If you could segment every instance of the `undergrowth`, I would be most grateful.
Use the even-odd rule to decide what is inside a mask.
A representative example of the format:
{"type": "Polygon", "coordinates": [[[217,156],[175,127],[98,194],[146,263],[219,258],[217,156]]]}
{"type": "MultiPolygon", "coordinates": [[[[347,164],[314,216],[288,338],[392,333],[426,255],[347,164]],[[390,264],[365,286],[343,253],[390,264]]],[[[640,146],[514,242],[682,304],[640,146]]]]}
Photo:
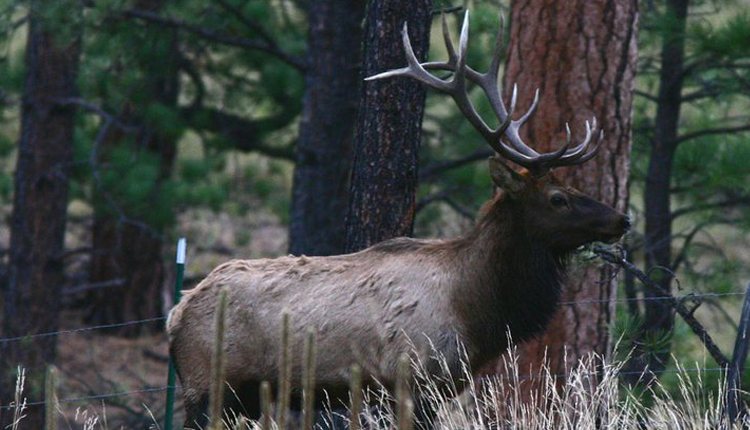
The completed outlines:
{"type": "MultiPolygon", "coordinates": [[[[707,375],[678,365],[679,394],[673,394],[656,380],[649,386],[631,390],[620,381],[621,364],[608,362],[598,355],[589,355],[566,373],[566,378],[553,374],[546,365],[534,376],[523,375],[519,368],[517,350],[513,348],[501,357],[498,375],[473,378],[468,365],[464,365],[460,377],[450,378],[445,360],[435,356],[443,369],[442,376],[427,371],[423,363],[411,361],[414,376],[411,380],[422,403],[437,408],[438,412],[430,427],[447,430],[615,430],[712,430],[716,429],[735,430],[748,427],[750,419],[730,424],[725,415],[723,399],[724,380],[717,384],[705,384],[707,375]]],[[[375,430],[406,430],[413,425],[398,421],[401,399],[395,399],[383,388],[363,390],[364,405],[359,414],[359,426],[351,426],[352,415],[348,409],[335,409],[330,406],[316,414],[315,427],[319,429],[361,428],[375,430]]],[[[91,409],[77,409],[75,423],[66,422],[62,428],[90,430],[109,430],[103,404],[99,415],[91,409]]],[[[273,419],[256,423],[230,411],[225,413],[223,424],[227,429],[248,430],[279,430],[273,419]]],[[[14,422],[7,428],[15,430],[22,424],[27,406],[23,393],[24,375],[22,370],[19,374],[15,399],[11,404],[14,408],[14,422]]],[[[300,421],[291,416],[286,428],[300,429],[300,421]]],[[[153,429],[160,429],[160,424],[154,420],[153,429]]],[[[64,416],[58,404],[59,417],[64,416]]]]}

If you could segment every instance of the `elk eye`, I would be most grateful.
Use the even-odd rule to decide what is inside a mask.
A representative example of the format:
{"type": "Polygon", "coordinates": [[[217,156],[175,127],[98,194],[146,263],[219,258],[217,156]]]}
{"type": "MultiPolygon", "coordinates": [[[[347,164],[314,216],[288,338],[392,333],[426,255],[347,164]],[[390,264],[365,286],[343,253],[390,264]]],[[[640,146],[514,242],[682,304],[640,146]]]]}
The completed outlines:
{"type": "Polygon", "coordinates": [[[556,208],[564,207],[568,205],[567,200],[562,196],[558,194],[554,195],[550,198],[550,203],[551,203],[553,207],[558,207],[556,208]]]}

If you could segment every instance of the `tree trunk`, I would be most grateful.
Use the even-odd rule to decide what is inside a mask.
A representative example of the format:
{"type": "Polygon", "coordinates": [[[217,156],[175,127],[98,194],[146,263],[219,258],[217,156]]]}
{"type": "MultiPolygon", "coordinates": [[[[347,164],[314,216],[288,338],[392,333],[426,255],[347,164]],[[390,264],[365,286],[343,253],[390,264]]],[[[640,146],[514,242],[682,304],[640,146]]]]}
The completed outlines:
{"type": "MultiPolygon", "coordinates": [[[[76,96],[75,83],[81,45],[77,38],[64,40],[56,37],[59,32],[49,27],[54,24],[42,15],[41,4],[33,1],[30,6],[25,62],[26,72],[22,104],[21,131],[15,175],[15,190],[11,226],[9,277],[4,306],[3,337],[12,337],[57,331],[59,327],[59,315],[64,274],[61,256],[63,251],[69,184],[69,171],[72,163],[75,111],[72,105],[61,105],[61,100],[76,96]]],[[[23,366],[27,373],[25,395],[29,402],[42,400],[45,366],[55,360],[57,336],[49,336],[0,344],[0,402],[6,405],[13,399],[17,366],[23,366]]],[[[20,424],[20,429],[41,429],[44,425],[44,408],[32,407],[26,411],[26,417],[20,424]]],[[[0,411],[0,428],[6,428],[12,417],[12,410],[0,411]]]]}
{"type": "MultiPolygon", "coordinates": [[[[531,105],[535,90],[539,87],[541,99],[536,113],[522,130],[523,138],[538,150],[547,152],[558,148],[565,138],[565,123],[570,124],[574,137],[581,139],[584,134],[584,121],[595,116],[604,134],[597,157],[583,165],[555,170],[556,176],[565,183],[622,211],[627,211],[629,162],[631,139],[631,117],[637,44],[638,5],[636,0],[599,2],[576,0],[561,2],[553,0],[513,0],[511,7],[510,41],[504,83],[507,94],[516,82],[519,90],[519,107],[521,111],[531,105]]],[[[553,374],[562,374],[587,353],[608,354],[610,347],[608,327],[614,316],[614,303],[608,301],[616,296],[616,283],[611,278],[611,270],[591,266],[573,269],[564,287],[562,302],[587,301],[580,304],[562,305],[544,333],[537,339],[520,346],[520,369],[522,374],[536,374],[546,354],[553,374]]]]}
{"type": "Polygon", "coordinates": [[[349,198],[349,180],[354,131],[357,112],[361,47],[361,22],[364,14],[365,0],[320,0],[309,11],[308,69],[305,78],[306,86],[299,139],[297,145],[290,227],[290,253],[297,255],[332,255],[344,253],[346,235],[344,220],[349,198]]]}
{"type": "MultiPolygon", "coordinates": [[[[91,283],[118,282],[115,286],[91,293],[88,321],[97,324],[114,324],[163,316],[164,310],[163,284],[165,279],[165,270],[161,252],[162,248],[161,228],[144,225],[142,219],[138,224],[123,218],[123,214],[112,215],[112,209],[106,201],[100,204],[95,214],[92,238],[92,248],[99,251],[93,254],[89,272],[91,283]]],[[[142,91],[164,106],[176,107],[179,90],[178,55],[164,55],[161,64],[149,64],[151,71],[142,91]]],[[[160,204],[160,190],[163,182],[171,176],[176,153],[176,143],[173,137],[161,135],[158,130],[148,130],[144,136],[137,136],[136,141],[145,143],[143,149],[158,159],[160,168],[159,175],[148,195],[155,207],[160,204]]],[[[163,330],[163,320],[145,324],[140,324],[114,328],[113,332],[121,335],[132,336],[145,331],[150,332],[163,330]]],[[[114,130],[106,140],[104,152],[118,142],[122,137],[114,130]]],[[[130,115],[132,122],[149,123],[146,118],[130,115]]],[[[176,34],[171,34],[172,40],[173,54],[178,48],[176,34]]]]}
{"type": "MultiPolygon", "coordinates": [[[[678,132],[684,69],[685,32],[689,0],[668,0],[667,5],[667,25],[663,30],[658,99],[654,138],[652,142],[646,181],[645,197],[645,253],[647,270],[663,290],[670,291],[672,277],[669,271],[672,266],[671,248],[672,230],[670,197],[671,175],[674,157],[677,147],[676,137],[678,132]],[[651,270],[656,268],[660,268],[668,270],[651,270]]],[[[645,301],[645,317],[642,335],[650,337],[671,332],[674,324],[674,317],[671,309],[667,304],[657,300],[645,301]]],[[[635,361],[631,365],[639,368],[628,369],[641,371],[647,368],[657,376],[663,371],[669,358],[669,347],[665,351],[654,354],[634,354],[635,361]]],[[[660,296],[660,294],[647,288],[644,293],[645,298],[660,296]]]]}
{"type": "MultiPolygon", "coordinates": [[[[412,235],[418,177],[418,159],[426,89],[409,78],[400,77],[363,83],[361,91],[354,163],[351,181],[351,194],[346,223],[346,251],[352,252],[393,237],[412,235]]],[[[428,51],[432,0],[420,0],[408,2],[400,0],[371,0],[368,6],[365,27],[363,78],[386,70],[404,67],[406,63],[401,34],[404,22],[408,23],[409,34],[417,58],[424,60],[428,51]]]]}

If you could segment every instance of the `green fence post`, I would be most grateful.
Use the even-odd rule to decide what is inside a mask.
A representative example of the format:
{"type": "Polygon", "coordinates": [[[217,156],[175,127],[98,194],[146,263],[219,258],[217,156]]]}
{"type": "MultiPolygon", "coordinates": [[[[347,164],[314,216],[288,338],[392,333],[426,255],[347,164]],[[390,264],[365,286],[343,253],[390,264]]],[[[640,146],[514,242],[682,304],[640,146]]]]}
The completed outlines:
{"type": "MultiPolygon", "coordinates": [[[[169,365],[167,389],[164,430],[173,430],[173,421],[176,377],[175,365],[172,357],[170,355],[169,365]]],[[[178,243],[176,257],[176,272],[174,296],[174,304],[177,304],[180,300],[184,274],[184,270],[186,249],[186,243],[185,238],[179,238],[178,243]]]]}

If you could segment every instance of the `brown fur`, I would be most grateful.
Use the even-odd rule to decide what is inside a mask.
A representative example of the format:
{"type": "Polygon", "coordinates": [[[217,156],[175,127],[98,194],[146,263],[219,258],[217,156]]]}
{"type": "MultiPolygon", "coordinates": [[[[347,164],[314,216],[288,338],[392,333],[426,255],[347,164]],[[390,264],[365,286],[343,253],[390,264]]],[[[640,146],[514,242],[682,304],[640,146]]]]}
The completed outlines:
{"type": "MultiPolygon", "coordinates": [[[[219,289],[226,287],[228,295],[226,346],[227,381],[235,387],[248,382],[277,379],[281,314],[289,311],[292,320],[293,376],[295,387],[299,381],[303,338],[308,326],[316,330],[319,350],[316,372],[318,386],[338,391],[347,386],[350,366],[358,362],[370,377],[392,387],[399,355],[412,350],[430,368],[431,344],[448,359],[450,369],[459,369],[458,341],[464,345],[474,370],[506,348],[508,329],[516,342],[533,335],[544,327],[556,306],[565,257],[573,248],[592,240],[619,238],[626,228],[624,215],[573,190],[562,187],[551,177],[540,180],[506,171],[492,173],[499,186],[516,190],[499,194],[486,207],[476,227],[464,236],[449,240],[393,239],[353,254],[328,257],[282,257],[274,259],[232,260],[217,267],[171,311],[167,325],[171,351],[177,363],[188,410],[204,401],[209,384],[215,306],[219,289]],[[550,206],[549,195],[563,193],[570,202],[567,212],[550,206]]],[[[196,419],[194,410],[187,419],[196,419]]]]}

